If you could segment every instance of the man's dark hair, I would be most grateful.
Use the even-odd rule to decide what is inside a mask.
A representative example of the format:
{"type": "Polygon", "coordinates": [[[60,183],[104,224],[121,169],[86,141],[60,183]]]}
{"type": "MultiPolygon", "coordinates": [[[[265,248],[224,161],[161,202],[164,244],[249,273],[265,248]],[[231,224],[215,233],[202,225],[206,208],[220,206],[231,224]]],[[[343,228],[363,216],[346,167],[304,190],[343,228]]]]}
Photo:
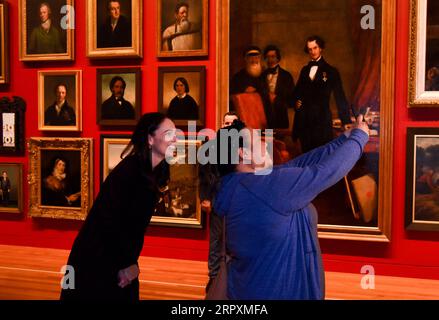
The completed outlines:
{"type": "Polygon", "coordinates": [[[277,46],[273,45],[268,45],[264,50],[264,59],[265,59],[267,54],[268,54],[269,51],[275,51],[278,61],[282,60],[281,59],[280,49],[277,46]]]}
{"type": "Polygon", "coordinates": [[[125,81],[122,77],[118,76],[116,76],[112,78],[109,85],[110,86],[110,90],[112,91],[114,86],[117,81],[121,81],[122,83],[123,89],[127,88],[126,87],[126,83],[125,81]]]}
{"type": "MultiPolygon", "coordinates": [[[[233,172],[235,172],[237,164],[232,163],[232,151],[236,150],[236,146],[232,142],[232,137],[228,136],[224,137],[221,134],[222,131],[236,130],[238,133],[246,127],[244,122],[240,120],[235,119],[231,125],[224,128],[218,130],[216,136],[216,142],[215,146],[217,154],[217,163],[219,175],[222,177],[233,172]],[[221,145],[227,144],[227,163],[223,164],[221,162],[221,145]],[[227,138],[227,141],[221,140],[221,138],[227,138]]],[[[239,136],[238,141],[238,148],[243,148],[244,144],[243,136],[239,136]]]]}
{"type": "Polygon", "coordinates": [[[250,45],[244,50],[243,55],[245,58],[248,55],[259,55],[261,54],[261,50],[258,46],[252,45],[250,45]]]}
{"type": "Polygon", "coordinates": [[[189,85],[187,81],[184,77],[179,77],[175,79],[173,86],[173,87],[176,92],[176,86],[178,81],[182,82],[185,87],[185,92],[188,93],[189,93],[189,85]]]}
{"type": "Polygon", "coordinates": [[[58,87],[63,86],[65,89],[67,94],[67,85],[64,83],[59,83],[57,84],[56,85],[54,89],[55,95],[56,95],[58,87]]]}
{"type": "Polygon", "coordinates": [[[304,48],[304,52],[308,54],[309,53],[308,48],[308,43],[314,41],[316,41],[317,45],[322,49],[325,49],[325,41],[320,36],[314,35],[309,37],[306,40],[304,48]]]}
{"type": "Polygon", "coordinates": [[[110,3],[113,2],[117,2],[121,8],[121,1],[119,0],[108,0],[107,3],[107,9],[111,8],[110,7],[110,3]]]}
{"type": "Polygon", "coordinates": [[[239,120],[239,117],[237,113],[238,112],[233,111],[229,111],[224,114],[223,119],[227,116],[236,116],[239,120]]]}
{"type": "Polygon", "coordinates": [[[181,7],[187,7],[185,8],[189,9],[189,7],[188,3],[184,2],[180,2],[176,4],[175,9],[175,13],[178,14],[181,7]]]}

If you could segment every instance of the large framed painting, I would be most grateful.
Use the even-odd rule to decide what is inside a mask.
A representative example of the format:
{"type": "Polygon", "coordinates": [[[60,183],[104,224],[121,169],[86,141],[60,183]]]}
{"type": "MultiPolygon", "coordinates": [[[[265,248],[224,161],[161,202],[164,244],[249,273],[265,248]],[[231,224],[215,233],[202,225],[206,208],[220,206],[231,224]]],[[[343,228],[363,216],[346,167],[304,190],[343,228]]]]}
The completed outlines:
{"type": "Polygon", "coordinates": [[[439,231],[439,128],[407,128],[407,159],[406,164],[407,168],[406,185],[406,204],[405,225],[408,230],[439,231]]]}
{"type": "Polygon", "coordinates": [[[103,0],[88,0],[86,6],[86,33],[87,37],[86,42],[86,51],[89,58],[111,59],[116,58],[141,58],[143,54],[142,40],[143,20],[143,15],[142,11],[143,5],[143,1],[139,0],[117,0],[113,1],[103,0]]]}
{"type": "Polygon", "coordinates": [[[23,211],[23,165],[19,163],[6,163],[0,162],[0,213],[14,213],[21,214],[23,211]]]}
{"type": "Polygon", "coordinates": [[[0,84],[4,84],[9,82],[9,39],[9,21],[8,4],[2,0],[0,3],[0,84]]]}
{"type": "Polygon", "coordinates": [[[159,81],[158,110],[166,115],[173,120],[176,126],[187,129],[189,121],[193,121],[197,127],[201,128],[205,126],[205,75],[206,71],[204,66],[180,66],[176,67],[159,67],[159,81]]]}
{"type": "Polygon", "coordinates": [[[409,63],[410,67],[409,80],[409,107],[439,107],[439,2],[432,0],[410,0],[410,40],[409,63]]]}
{"type": "Polygon", "coordinates": [[[93,148],[92,139],[86,138],[29,138],[29,173],[28,177],[29,187],[29,216],[34,217],[62,219],[85,220],[93,201],[93,148]]]}
{"type": "Polygon", "coordinates": [[[193,164],[189,160],[189,156],[192,149],[196,154],[203,141],[192,139],[185,139],[183,140],[177,140],[176,146],[177,154],[170,164],[170,179],[166,188],[162,191],[162,195],[151,220],[151,225],[156,225],[195,228],[202,228],[204,223],[201,210],[199,196],[199,164],[195,160],[193,164]]]}
{"type": "Polygon", "coordinates": [[[1,127],[0,144],[0,155],[5,156],[20,156],[24,154],[25,144],[25,120],[26,102],[21,98],[16,96],[11,100],[7,97],[0,98],[0,123],[1,127]]]}
{"type": "Polygon", "coordinates": [[[19,23],[18,27],[19,41],[19,60],[24,61],[74,60],[74,41],[75,19],[74,0],[46,0],[42,1],[28,0],[19,0],[18,11],[19,23]]]}
{"type": "Polygon", "coordinates": [[[189,0],[185,1],[163,0],[158,0],[158,22],[157,47],[158,57],[185,57],[208,56],[208,0],[189,0]]]}
{"type": "Polygon", "coordinates": [[[394,64],[394,52],[396,8],[396,0],[349,0],[303,1],[299,0],[259,1],[217,0],[218,19],[217,28],[217,128],[221,127],[221,121],[226,112],[234,108],[242,118],[254,120],[262,128],[273,128],[278,145],[282,147],[282,161],[293,158],[299,154],[325,143],[348,129],[356,114],[363,113],[371,130],[371,136],[361,159],[350,173],[336,185],[319,195],[313,202],[319,213],[319,236],[323,238],[385,242],[390,241],[391,220],[394,64]]]}
{"type": "Polygon", "coordinates": [[[99,68],[97,71],[97,81],[96,85],[97,89],[97,124],[105,126],[135,126],[141,115],[141,68],[99,68]]]}
{"type": "Polygon", "coordinates": [[[43,71],[38,71],[38,124],[39,130],[46,131],[82,131],[82,70],[45,70],[43,71]]]}

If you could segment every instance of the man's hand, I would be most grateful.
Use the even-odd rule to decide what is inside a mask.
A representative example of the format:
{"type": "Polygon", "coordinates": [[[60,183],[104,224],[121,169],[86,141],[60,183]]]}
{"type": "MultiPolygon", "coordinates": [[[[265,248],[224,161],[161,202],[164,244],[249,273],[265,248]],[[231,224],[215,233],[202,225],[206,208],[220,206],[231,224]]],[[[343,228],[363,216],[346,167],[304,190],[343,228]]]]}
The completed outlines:
{"type": "Polygon", "coordinates": [[[211,201],[209,200],[203,200],[201,203],[201,209],[207,213],[208,214],[210,214],[212,208],[211,205],[211,201]]]}
{"type": "Polygon", "coordinates": [[[368,135],[369,135],[369,128],[367,123],[363,121],[364,116],[362,115],[364,114],[360,114],[357,118],[355,123],[352,124],[352,129],[351,129],[344,131],[344,133],[348,138],[350,135],[352,130],[355,129],[359,129],[363,131],[368,135]]]}
{"type": "Polygon", "coordinates": [[[137,264],[133,264],[133,265],[119,271],[118,274],[118,286],[122,288],[126,287],[128,285],[135,279],[139,276],[140,271],[137,264]]]}

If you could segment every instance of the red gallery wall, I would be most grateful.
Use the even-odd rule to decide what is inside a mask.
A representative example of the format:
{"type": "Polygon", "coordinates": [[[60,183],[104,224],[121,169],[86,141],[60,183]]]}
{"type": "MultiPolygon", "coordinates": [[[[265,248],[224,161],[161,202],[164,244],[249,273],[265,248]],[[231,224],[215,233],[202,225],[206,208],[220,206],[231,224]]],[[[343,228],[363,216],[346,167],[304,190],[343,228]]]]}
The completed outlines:
{"type": "MultiPolygon", "coordinates": [[[[160,60],[156,58],[157,8],[157,1],[144,0],[143,40],[144,54],[143,59],[125,60],[91,60],[85,57],[85,0],[75,0],[76,12],[75,57],[74,62],[41,62],[23,63],[18,60],[18,0],[9,0],[10,18],[10,85],[0,86],[0,96],[19,96],[24,98],[27,103],[26,120],[26,138],[46,136],[67,136],[63,132],[47,134],[39,131],[37,123],[37,71],[49,69],[81,69],[83,73],[83,130],[80,134],[68,136],[90,137],[94,139],[94,196],[98,193],[100,160],[99,153],[100,134],[117,133],[130,133],[126,131],[102,131],[96,123],[96,68],[138,66],[142,68],[142,112],[157,111],[158,89],[158,66],[201,65],[206,67],[206,125],[210,128],[215,128],[216,88],[216,40],[215,36],[216,18],[216,0],[209,1],[209,58],[174,60],[160,60]]],[[[387,275],[439,279],[439,234],[432,232],[407,232],[404,228],[406,128],[412,126],[439,126],[439,109],[423,109],[411,110],[407,109],[408,37],[409,0],[397,0],[397,31],[395,49],[395,99],[393,195],[386,195],[392,198],[392,239],[390,243],[376,243],[321,239],[321,245],[324,256],[324,263],[326,271],[334,271],[358,273],[363,265],[373,265],[377,275],[387,275]]],[[[9,214],[0,214],[0,244],[70,249],[81,223],[76,221],[46,220],[38,220],[27,217],[28,208],[28,189],[25,184],[24,193],[24,215],[19,217],[9,214]]],[[[206,260],[208,249],[208,229],[188,229],[151,226],[148,230],[142,255],[199,260],[206,260]]],[[[28,156],[22,157],[0,157],[0,162],[14,162],[23,163],[25,178],[28,172],[28,156]]]]}

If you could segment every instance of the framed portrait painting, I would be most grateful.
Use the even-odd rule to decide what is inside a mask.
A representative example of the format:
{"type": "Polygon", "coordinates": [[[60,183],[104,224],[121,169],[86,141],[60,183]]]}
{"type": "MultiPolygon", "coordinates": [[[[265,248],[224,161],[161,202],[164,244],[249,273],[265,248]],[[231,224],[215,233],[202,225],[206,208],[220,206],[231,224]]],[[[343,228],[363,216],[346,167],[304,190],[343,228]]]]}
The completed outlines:
{"type": "Polygon", "coordinates": [[[141,72],[140,68],[108,68],[106,69],[97,69],[97,124],[105,126],[134,126],[140,118],[141,112],[141,72]]]}
{"type": "Polygon", "coordinates": [[[406,182],[406,206],[405,225],[408,230],[439,231],[439,128],[407,128],[407,143],[406,182]]]}
{"type": "Polygon", "coordinates": [[[93,172],[92,168],[93,162],[93,157],[92,152],[93,148],[92,139],[84,138],[30,138],[29,143],[29,176],[28,174],[30,205],[28,214],[32,217],[84,220],[93,202],[93,172]]]}
{"type": "Polygon", "coordinates": [[[102,0],[87,0],[86,14],[87,18],[86,25],[86,32],[87,36],[86,45],[87,56],[90,58],[102,58],[106,59],[119,58],[141,58],[143,54],[142,39],[143,19],[142,6],[144,1],[138,0],[118,0],[114,1],[102,0]]]}
{"type": "Polygon", "coordinates": [[[197,127],[205,127],[205,66],[186,66],[184,67],[159,67],[159,81],[158,110],[168,116],[178,127],[187,128],[189,120],[195,122],[197,127]]]}
{"type": "Polygon", "coordinates": [[[101,185],[105,180],[106,178],[121,160],[122,160],[121,155],[124,150],[129,143],[131,135],[119,135],[111,134],[109,135],[101,135],[100,140],[100,156],[101,162],[100,169],[101,185]]]}
{"type": "Polygon", "coordinates": [[[16,213],[21,214],[23,211],[23,165],[18,163],[0,163],[0,213],[16,213]]]}
{"type": "Polygon", "coordinates": [[[410,67],[409,78],[409,107],[439,107],[439,8],[439,2],[432,0],[410,0],[410,40],[409,63],[410,67]]]}
{"type": "Polygon", "coordinates": [[[208,0],[190,0],[184,1],[158,0],[158,22],[157,47],[158,57],[183,57],[204,56],[208,56],[208,0]]]}
{"type": "Polygon", "coordinates": [[[82,131],[82,70],[64,70],[54,71],[38,71],[38,122],[39,130],[46,131],[82,131]]]}
{"type": "Polygon", "coordinates": [[[319,237],[323,238],[385,242],[390,241],[391,221],[391,197],[392,167],[394,55],[396,1],[334,0],[322,2],[306,2],[298,0],[278,1],[260,1],[218,0],[217,5],[218,20],[217,35],[217,128],[221,128],[221,122],[225,113],[230,110],[237,111],[242,119],[244,115],[261,120],[257,129],[274,128],[277,145],[282,146],[280,160],[287,161],[298,155],[328,142],[345,131],[358,113],[364,114],[372,134],[362,157],[350,173],[338,183],[318,196],[313,202],[319,214],[319,237]]]}
{"type": "Polygon", "coordinates": [[[189,160],[189,155],[191,150],[197,152],[202,143],[202,140],[183,139],[177,141],[176,146],[177,152],[176,156],[170,164],[170,178],[167,187],[162,191],[162,195],[156,208],[151,220],[151,225],[157,225],[181,227],[196,228],[203,228],[203,223],[199,197],[199,164],[195,160],[193,164],[189,160]]]}
{"type": "Polygon", "coordinates": [[[4,84],[9,82],[9,25],[8,4],[4,1],[0,1],[0,61],[0,84],[4,84]]]}
{"type": "Polygon", "coordinates": [[[24,154],[25,144],[25,117],[26,103],[22,98],[14,96],[12,100],[6,97],[0,98],[0,120],[1,130],[0,155],[5,156],[20,156],[24,154]]]}
{"type": "Polygon", "coordinates": [[[18,14],[19,18],[18,32],[19,36],[19,56],[21,61],[74,60],[74,41],[75,19],[74,0],[49,0],[45,1],[25,0],[19,0],[18,14]]]}

